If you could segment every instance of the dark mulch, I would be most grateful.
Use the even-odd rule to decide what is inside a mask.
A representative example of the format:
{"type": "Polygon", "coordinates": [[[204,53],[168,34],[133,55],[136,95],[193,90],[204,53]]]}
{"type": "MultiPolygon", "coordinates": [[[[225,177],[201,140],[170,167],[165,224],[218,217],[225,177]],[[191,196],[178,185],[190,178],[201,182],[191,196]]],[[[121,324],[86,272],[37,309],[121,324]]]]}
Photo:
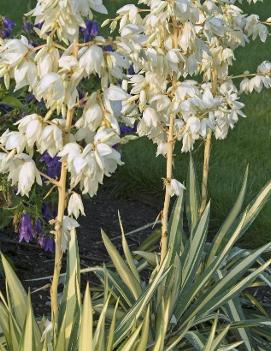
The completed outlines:
{"type": "MultiPolygon", "coordinates": [[[[156,200],[148,203],[134,200],[116,198],[111,192],[105,191],[100,191],[98,196],[86,202],[85,207],[86,217],[82,217],[80,221],[80,227],[78,231],[78,238],[81,261],[81,268],[98,265],[101,265],[109,259],[101,239],[101,227],[119,248],[120,246],[120,230],[118,218],[118,212],[119,210],[124,228],[126,233],[134,230],[149,223],[154,222],[160,210],[161,204],[156,200]]],[[[53,254],[45,253],[34,245],[16,243],[17,235],[13,233],[0,233],[0,238],[7,241],[0,241],[1,251],[9,257],[15,268],[18,276],[26,289],[30,289],[36,315],[41,315],[49,313],[49,287],[50,279],[35,281],[25,281],[28,279],[33,279],[44,277],[51,276],[53,269],[54,259],[53,254]]],[[[147,236],[152,231],[151,227],[128,237],[129,244],[132,249],[137,247],[147,236]]],[[[4,289],[4,281],[0,273],[0,289],[4,289]]],[[[87,275],[86,279],[91,279],[91,275],[87,275]]],[[[65,259],[64,261],[64,270],[65,268],[65,259]]]]}

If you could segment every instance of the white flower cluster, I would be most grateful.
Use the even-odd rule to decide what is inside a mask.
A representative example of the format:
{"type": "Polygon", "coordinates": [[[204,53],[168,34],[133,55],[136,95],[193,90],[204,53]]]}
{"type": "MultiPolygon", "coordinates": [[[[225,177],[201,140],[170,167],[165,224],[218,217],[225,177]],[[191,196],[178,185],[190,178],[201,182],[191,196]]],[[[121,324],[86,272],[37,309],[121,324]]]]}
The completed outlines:
{"type": "Polygon", "coordinates": [[[117,52],[104,49],[107,43],[103,37],[98,36],[86,43],[78,43],[79,27],[85,27],[84,16],[92,17],[92,10],[102,13],[107,13],[101,0],[84,0],[46,1],[40,0],[31,14],[36,17],[35,23],[42,23],[41,30],[36,30],[39,36],[46,39],[45,44],[33,48],[26,38],[3,40],[0,44],[0,77],[3,77],[7,88],[9,87],[11,78],[16,84],[15,90],[27,87],[38,101],[43,101],[49,111],[43,116],[36,113],[25,116],[15,124],[14,130],[7,130],[0,138],[0,146],[3,151],[0,155],[0,172],[6,173],[21,195],[28,195],[35,181],[41,186],[41,175],[35,164],[36,153],[42,154],[47,151],[51,157],[59,156],[68,165],[71,196],[68,212],[76,218],[83,209],[73,190],[78,185],[84,194],[94,195],[105,176],[110,176],[121,163],[120,153],[113,147],[121,141],[119,123],[123,104],[129,105],[128,100],[131,96],[113,83],[123,78],[129,66],[129,60],[117,52]],[[78,87],[83,80],[89,79],[91,75],[99,76],[102,88],[89,95],[79,98],[78,87]],[[73,119],[68,122],[68,118],[72,113],[73,119]],[[62,41],[66,47],[62,46],[62,41]]]}
{"type": "MultiPolygon", "coordinates": [[[[113,147],[121,141],[119,121],[132,127],[136,121],[138,136],[146,136],[157,144],[157,154],[167,155],[169,128],[173,129],[173,138],[170,142],[181,141],[183,153],[192,150],[196,140],[204,139],[209,131],[213,131],[216,139],[224,139],[243,113],[238,91],[229,75],[229,67],[233,64],[235,49],[259,37],[264,42],[268,35],[268,27],[255,15],[245,16],[234,0],[139,0],[144,9],[129,4],[120,9],[115,20],[107,20],[112,30],[119,24],[119,37],[114,40],[114,51],[105,48],[113,41],[98,36],[85,43],[79,43],[79,27],[85,27],[84,17],[93,18],[93,11],[104,14],[108,13],[101,0],[38,0],[36,7],[30,13],[35,19],[37,33],[44,44],[34,48],[23,35],[20,39],[6,39],[0,41],[0,78],[4,78],[5,86],[9,88],[11,79],[15,81],[15,91],[26,86],[38,101],[43,101],[48,111],[44,116],[34,113],[23,117],[12,130],[7,130],[0,138],[0,172],[6,173],[20,195],[28,195],[35,182],[41,185],[41,175],[34,161],[37,153],[42,154],[47,151],[51,157],[58,156],[68,169],[70,197],[68,207],[67,228],[74,228],[76,224],[75,218],[84,213],[81,197],[75,191],[76,186],[85,194],[94,195],[106,176],[110,176],[121,163],[120,153],[113,147]],[[101,88],[94,92],[79,98],[79,84],[92,76],[99,76],[101,88]],[[135,74],[127,74],[131,64],[135,74]]],[[[249,92],[271,86],[271,63],[265,62],[259,66],[256,76],[251,79],[245,79],[241,84],[241,92],[249,92]]],[[[171,187],[171,195],[180,193],[184,186],[174,179],[167,179],[171,187]]]]}
{"type": "MultiPolygon", "coordinates": [[[[206,137],[208,130],[212,130],[217,139],[223,139],[227,136],[229,129],[234,127],[240,115],[244,117],[242,110],[244,106],[239,100],[239,93],[229,75],[229,67],[233,64],[235,49],[258,37],[264,42],[268,35],[268,27],[260,21],[259,17],[255,15],[245,15],[237,5],[237,1],[220,1],[210,0],[206,1],[176,0],[172,1],[152,0],[142,0],[138,2],[146,5],[148,9],[142,10],[133,4],[126,5],[119,10],[117,17],[111,25],[113,29],[119,20],[119,28],[118,49],[125,55],[131,58],[135,74],[127,77],[127,91],[131,94],[138,109],[138,134],[149,138],[158,145],[157,154],[165,155],[167,151],[167,138],[170,121],[170,115],[174,114],[174,139],[182,141],[182,152],[192,151],[195,140],[206,137]],[[203,83],[190,79],[194,76],[202,77],[203,83]]],[[[270,83],[266,73],[269,68],[267,63],[259,68],[260,82],[250,84],[254,86],[259,85],[268,87],[270,83]]],[[[252,87],[243,86],[242,91],[252,91],[252,87]]]]}
{"type": "Polygon", "coordinates": [[[102,0],[62,0],[58,1],[54,0],[38,0],[37,5],[29,14],[35,17],[35,24],[43,24],[39,32],[40,37],[47,37],[49,33],[55,32],[60,40],[66,42],[71,42],[75,39],[78,39],[79,26],[83,27],[85,26],[84,17],[93,17],[93,11],[104,14],[107,14],[107,10],[103,4],[102,0]]]}
{"type": "MultiPolygon", "coordinates": [[[[266,88],[270,88],[271,86],[271,63],[267,61],[265,61],[259,65],[257,69],[257,73],[252,77],[254,78],[247,78],[243,79],[240,85],[240,91],[243,92],[247,93],[251,93],[254,91],[259,92],[257,93],[261,92],[264,87],[266,88]]],[[[249,75],[249,73],[246,74],[249,75]]]]}

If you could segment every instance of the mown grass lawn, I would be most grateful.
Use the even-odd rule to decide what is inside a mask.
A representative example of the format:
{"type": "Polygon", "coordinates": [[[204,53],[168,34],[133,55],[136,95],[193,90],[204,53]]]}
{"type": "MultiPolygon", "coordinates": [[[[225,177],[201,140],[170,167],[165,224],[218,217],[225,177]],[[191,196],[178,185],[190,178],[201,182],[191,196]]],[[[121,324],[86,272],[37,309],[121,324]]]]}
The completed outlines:
{"type": "MultiPolygon", "coordinates": [[[[247,163],[250,169],[248,200],[252,198],[265,183],[271,179],[271,90],[262,93],[241,97],[246,105],[245,111],[247,118],[241,120],[225,141],[217,141],[213,143],[209,186],[212,203],[212,216],[214,228],[218,226],[232,206],[240,187],[247,163]]],[[[162,189],[161,179],[164,175],[165,163],[164,158],[154,158],[155,149],[149,141],[143,139],[131,143],[123,148],[123,157],[126,165],[120,169],[114,179],[118,180],[118,192],[125,195],[138,194],[159,194],[162,189]]],[[[253,72],[259,63],[266,59],[271,61],[271,39],[265,44],[255,42],[251,43],[247,48],[239,50],[236,56],[236,63],[233,69],[234,74],[248,69],[253,72]]],[[[245,239],[244,244],[250,246],[257,246],[271,239],[271,203],[269,203],[251,229],[249,238],[245,239]]],[[[19,29],[21,15],[30,8],[31,0],[15,0],[11,1],[0,0],[0,6],[2,14],[6,15],[17,21],[19,29]]],[[[177,158],[175,164],[175,177],[184,180],[186,176],[188,155],[180,155],[180,146],[176,150],[177,158]]],[[[264,0],[263,3],[244,7],[247,12],[257,12],[263,20],[271,16],[271,0],[264,0]]],[[[104,1],[113,16],[117,8],[122,4],[131,2],[126,0],[104,1]]],[[[194,152],[199,171],[201,170],[202,147],[199,143],[194,152]]]]}

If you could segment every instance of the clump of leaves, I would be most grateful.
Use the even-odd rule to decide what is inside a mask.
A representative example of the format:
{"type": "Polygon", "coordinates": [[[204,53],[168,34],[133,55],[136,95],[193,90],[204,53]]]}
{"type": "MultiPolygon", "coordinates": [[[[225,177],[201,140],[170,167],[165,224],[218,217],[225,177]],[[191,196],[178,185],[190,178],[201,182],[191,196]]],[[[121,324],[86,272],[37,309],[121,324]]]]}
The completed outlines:
{"type": "Polygon", "coordinates": [[[203,213],[199,213],[200,199],[193,161],[191,159],[186,197],[182,194],[177,200],[172,215],[169,228],[169,249],[165,260],[160,264],[159,254],[152,250],[155,245],[154,235],[143,245],[145,250],[130,251],[123,232],[122,241],[125,259],[119,253],[105,233],[102,234],[104,242],[113,263],[114,269],[109,267],[96,273],[102,282],[107,278],[115,300],[119,302],[119,309],[124,316],[117,324],[114,340],[116,346],[134,328],[135,322],[138,327],[143,323],[139,338],[144,341],[144,348],[138,348],[142,343],[135,339],[133,346],[128,350],[238,350],[268,350],[271,345],[271,319],[261,301],[245,292],[248,287],[264,286],[271,287],[270,260],[264,261],[261,256],[270,251],[270,243],[253,251],[242,249],[235,245],[252,223],[271,194],[271,182],[267,184],[253,201],[243,210],[243,206],[246,190],[248,171],[246,172],[242,188],[233,208],[211,243],[207,242],[210,211],[209,203],[203,213]],[[188,230],[184,229],[184,220],[188,220],[188,230]],[[148,273],[149,279],[146,279],[146,269],[148,273]]]}
{"type": "Polygon", "coordinates": [[[0,293],[0,350],[14,351],[43,350],[75,351],[98,350],[144,351],[197,350],[205,351],[250,350],[268,350],[271,345],[271,321],[263,303],[245,292],[248,287],[263,286],[271,286],[270,259],[266,261],[260,256],[270,251],[270,243],[254,251],[240,249],[236,244],[254,220],[271,194],[271,182],[267,184],[253,201],[243,210],[243,204],[245,196],[248,172],[246,172],[244,182],[236,203],[212,242],[207,241],[210,207],[209,203],[203,213],[199,213],[200,200],[193,162],[191,159],[186,196],[182,193],[176,202],[169,225],[169,249],[165,259],[161,264],[159,254],[153,250],[160,238],[155,234],[149,237],[139,250],[131,253],[121,224],[124,259],[103,231],[102,236],[113,265],[85,269],[81,272],[94,272],[103,283],[91,297],[88,285],[82,302],[80,290],[80,265],[75,231],[72,231],[69,246],[66,279],[57,320],[35,319],[33,314],[30,294],[26,293],[7,260],[2,255],[2,262],[7,284],[6,298],[0,293]],[[188,221],[188,230],[184,230],[184,218],[188,221]]]}

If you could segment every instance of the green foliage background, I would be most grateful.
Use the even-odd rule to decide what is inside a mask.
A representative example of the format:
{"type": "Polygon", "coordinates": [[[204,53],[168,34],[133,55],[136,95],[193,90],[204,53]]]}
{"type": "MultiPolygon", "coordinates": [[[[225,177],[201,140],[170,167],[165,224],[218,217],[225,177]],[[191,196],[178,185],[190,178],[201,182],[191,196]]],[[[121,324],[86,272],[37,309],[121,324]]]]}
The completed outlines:
{"type": "MultiPolygon", "coordinates": [[[[212,224],[214,228],[218,226],[231,208],[239,190],[246,165],[249,164],[250,168],[247,199],[250,200],[271,177],[271,90],[262,93],[241,97],[246,105],[245,111],[247,118],[241,120],[225,141],[217,141],[213,143],[209,186],[212,203],[211,218],[216,218],[212,224]]],[[[123,148],[123,157],[126,165],[120,168],[117,175],[113,177],[112,182],[119,194],[126,195],[146,196],[150,195],[154,197],[161,193],[162,187],[161,179],[164,175],[165,163],[163,157],[155,158],[155,147],[147,140],[143,139],[131,143],[123,148]]],[[[233,73],[241,73],[247,69],[253,72],[259,63],[266,59],[271,61],[271,40],[269,39],[264,45],[258,41],[252,43],[244,49],[240,49],[236,56],[236,63],[233,68],[233,73]]],[[[250,237],[243,245],[255,247],[271,240],[271,204],[269,203],[259,217],[250,231],[250,237]]],[[[31,9],[31,0],[0,0],[1,13],[10,17],[16,21],[18,30],[20,30],[22,14],[31,9]]],[[[271,0],[266,0],[255,5],[247,5],[245,0],[243,7],[246,12],[258,13],[263,20],[271,16],[271,0]]],[[[188,156],[180,155],[180,149],[178,145],[176,151],[177,158],[175,164],[175,177],[183,181],[186,177],[188,156]]],[[[121,5],[132,2],[127,0],[104,1],[110,12],[110,16],[113,17],[117,8],[121,5]]],[[[194,152],[196,161],[199,171],[201,170],[202,145],[198,144],[194,152]]]]}

